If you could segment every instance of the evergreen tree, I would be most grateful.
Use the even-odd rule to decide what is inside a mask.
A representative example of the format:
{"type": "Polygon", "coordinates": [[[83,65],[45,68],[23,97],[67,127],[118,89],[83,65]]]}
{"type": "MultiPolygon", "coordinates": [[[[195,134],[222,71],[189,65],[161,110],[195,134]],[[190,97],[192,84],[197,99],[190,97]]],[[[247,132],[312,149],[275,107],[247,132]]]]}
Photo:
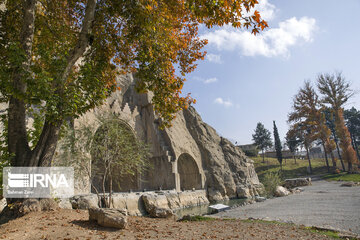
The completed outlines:
{"type": "Polygon", "coordinates": [[[268,131],[260,121],[258,124],[257,122],[257,128],[256,126],[255,132],[252,136],[255,144],[258,148],[262,150],[263,160],[263,162],[265,162],[264,157],[264,150],[270,147],[272,147],[271,134],[269,130],[268,131]]]}
{"type": "Polygon", "coordinates": [[[350,134],[353,147],[355,150],[357,154],[358,160],[360,160],[359,148],[360,138],[360,110],[359,112],[356,108],[352,107],[351,109],[347,110],[344,111],[344,116],[346,123],[346,127],[347,125],[350,134]]]}
{"type": "Polygon", "coordinates": [[[296,165],[296,158],[295,153],[297,152],[298,148],[302,142],[303,141],[301,135],[299,134],[295,131],[291,131],[291,129],[287,132],[285,140],[286,140],[286,144],[290,151],[293,155],[293,157],[296,165]]]}
{"type": "Polygon", "coordinates": [[[282,171],[282,147],[281,142],[279,136],[278,130],[276,126],[275,121],[273,121],[274,133],[273,131],[274,135],[274,138],[276,154],[278,160],[280,164],[281,169],[282,171]]]}

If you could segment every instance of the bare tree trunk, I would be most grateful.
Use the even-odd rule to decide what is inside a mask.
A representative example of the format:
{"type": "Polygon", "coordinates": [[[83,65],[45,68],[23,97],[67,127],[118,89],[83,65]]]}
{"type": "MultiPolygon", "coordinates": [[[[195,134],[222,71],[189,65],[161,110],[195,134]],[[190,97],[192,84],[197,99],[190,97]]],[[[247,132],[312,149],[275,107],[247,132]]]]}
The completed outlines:
{"type": "Polygon", "coordinates": [[[330,151],[330,155],[332,162],[334,172],[337,168],[336,160],[335,159],[334,155],[332,151],[330,151]]]}
{"type": "Polygon", "coordinates": [[[305,147],[306,149],[307,156],[309,165],[310,173],[311,175],[312,173],[312,169],[310,155],[309,156],[309,151],[308,147],[305,147]]]}
{"type": "Polygon", "coordinates": [[[264,149],[262,149],[263,161],[262,163],[265,163],[264,157],[265,159],[264,153],[264,149]]]}
{"type": "Polygon", "coordinates": [[[109,179],[110,183],[109,181],[109,201],[108,199],[109,203],[108,208],[112,207],[111,206],[112,194],[112,178],[111,171],[110,169],[109,179]]]}
{"type": "Polygon", "coordinates": [[[355,137],[352,133],[351,135],[351,138],[353,147],[356,152],[356,153],[358,160],[359,162],[360,160],[360,158],[358,146],[356,139],[356,135],[355,137]]]}
{"type": "Polygon", "coordinates": [[[336,136],[334,132],[333,134],[334,139],[336,146],[337,151],[342,167],[343,171],[345,171],[345,166],[343,161],[342,158],[338,143],[337,137],[336,136]]]}
{"type": "Polygon", "coordinates": [[[327,168],[327,172],[329,173],[330,171],[329,163],[328,159],[327,152],[324,141],[322,141],[322,145],[324,149],[325,160],[327,168]]]}

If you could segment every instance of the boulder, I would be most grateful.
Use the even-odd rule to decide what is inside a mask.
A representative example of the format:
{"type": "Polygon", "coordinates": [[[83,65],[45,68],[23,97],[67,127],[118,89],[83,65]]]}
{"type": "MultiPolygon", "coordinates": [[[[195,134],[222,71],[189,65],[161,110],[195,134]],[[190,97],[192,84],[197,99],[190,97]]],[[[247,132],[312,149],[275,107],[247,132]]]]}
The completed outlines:
{"type": "Polygon", "coordinates": [[[290,189],[297,187],[304,186],[312,185],[311,184],[311,178],[296,178],[292,179],[286,179],[284,182],[283,187],[290,189]]]}
{"type": "Polygon", "coordinates": [[[151,211],[150,214],[151,217],[160,218],[170,218],[175,216],[174,212],[172,211],[174,210],[163,208],[155,208],[154,211],[151,211]]]}
{"type": "Polygon", "coordinates": [[[262,202],[266,201],[266,198],[264,197],[256,196],[255,198],[256,202],[262,202]]]}
{"type": "Polygon", "coordinates": [[[98,198],[96,194],[90,194],[88,195],[79,195],[72,197],[70,201],[71,201],[72,207],[74,209],[84,209],[97,208],[99,207],[98,202],[98,198]]]}
{"type": "Polygon", "coordinates": [[[39,200],[35,199],[25,199],[27,200],[23,201],[19,210],[19,212],[23,213],[36,212],[41,211],[42,209],[39,200]]]}
{"type": "Polygon", "coordinates": [[[150,217],[162,218],[166,218],[170,217],[174,215],[174,212],[170,209],[168,200],[166,196],[165,195],[151,194],[145,194],[143,195],[142,196],[142,200],[143,199],[146,211],[149,213],[150,217]]]}
{"type": "Polygon", "coordinates": [[[140,216],[145,215],[146,212],[144,204],[140,194],[132,193],[114,193],[116,194],[112,194],[111,207],[117,209],[126,209],[129,216],[140,216]]]}
{"type": "Polygon", "coordinates": [[[60,209],[72,209],[72,205],[70,201],[70,199],[66,199],[60,198],[62,199],[58,199],[58,205],[60,209]]]}
{"type": "Polygon", "coordinates": [[[281,186],[277,186],[274,194],[276,197],[281,197],[289,195],[290,193],[287,189],[281,186]]]}
{"type": "Polygon", "coordinates": [[[59,205],[58,204],[54,199],[50,198],[43,198],[45,199],[40,199],[39,204],[40,202],[41,210],[46,211],[53,211],[59,209],[59,205]]]}
{"type": "Polygon", "coordinates": [[[100,226],[107,227],[122,229],[126,228],[127,224],[127,214],[126,210],[115,209],[109,208],[89,208],[89,220],[92,221],[96,221],[100,226]]]}

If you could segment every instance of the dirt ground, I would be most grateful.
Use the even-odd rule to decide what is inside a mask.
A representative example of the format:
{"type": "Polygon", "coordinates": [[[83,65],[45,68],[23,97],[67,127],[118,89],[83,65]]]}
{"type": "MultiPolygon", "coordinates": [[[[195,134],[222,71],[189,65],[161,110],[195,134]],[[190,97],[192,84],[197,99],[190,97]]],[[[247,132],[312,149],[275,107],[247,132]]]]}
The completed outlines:
{"type": "Polygon", "coordinates": [[[178,222],[170,219],[156,219],[144,217],[128,217],[129,223],[127,229],[121,230],[100,227],[94,222],[88,222],[88,212],[85,210],[57,210],[59,211],[39,212],[33,212],[22,217],[11,221],[0,226],[0,239],[14,239],[18,240],[23,239],[61,239],[65,240],[76,239],[307,239],[311,240],[320,239],[332,239],[329,237],[311,232],[303,227],[299,226],[252,221],[232,220],[223,220],[219,219],[207,221],[178,222]]]}

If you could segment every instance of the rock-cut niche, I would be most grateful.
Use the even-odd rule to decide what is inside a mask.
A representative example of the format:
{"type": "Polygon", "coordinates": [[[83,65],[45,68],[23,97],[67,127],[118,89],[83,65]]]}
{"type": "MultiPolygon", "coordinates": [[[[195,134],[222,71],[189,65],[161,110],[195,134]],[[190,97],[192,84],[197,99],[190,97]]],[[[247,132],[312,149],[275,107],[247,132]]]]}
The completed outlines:
{"type": "MultiPolygon", "coordinates": [[[[125,140],[134,144],[136,144],[136,137],[131,127],[124,121],[120,119],[115,119],[117,120],[112,120],[100,126],[95,133],[94,138],[92,145],[91,156],[92,160],[91,167],[91,174],[93,178],[92,182],[95,188],[100,192],[102,192],[103,181],[103,177],[105,170],[105,166],[104,162],[106,157],[113,152],[119,153],[122,150],[118,151],[123,145],[115,141],[111,136],[121,134],[121,136],[126,136],[125,140]],[[119,149],[116,151],[112,151],[112,149],[119,149]]],[[[128,174],[124,175],[119,174],[121,171],[118,166],[114,165],[112,167],[113,173],[112,178],[112,192],[119,192],[138,191],[140,186],[140,179],[139,174],[132,175],[128,174]]],[[[109,192],[110,186],[110,181],[105,181],[105,192],[109,192]]],[[[94,193],[97,191],[92,187],[91,191],[94,193]]]]}
{"type": "Polygon", "coordinates": [[[201,177],[199,169],[195,160],[192,156],[186,153],[184,153],[179,156],[178,161],[178,171],[180,178],[180,189],[183,190],[201,189],[201,177]]]}

